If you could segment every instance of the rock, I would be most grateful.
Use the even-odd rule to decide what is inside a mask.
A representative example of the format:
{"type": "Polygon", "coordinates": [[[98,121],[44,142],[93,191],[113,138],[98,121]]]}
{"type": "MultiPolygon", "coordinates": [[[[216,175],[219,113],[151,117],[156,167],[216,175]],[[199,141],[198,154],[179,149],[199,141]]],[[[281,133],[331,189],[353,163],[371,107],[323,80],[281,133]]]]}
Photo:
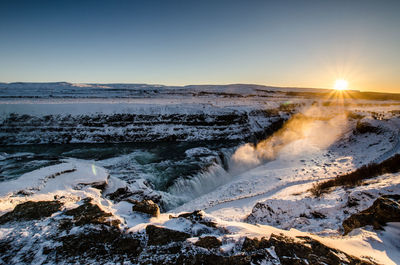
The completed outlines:
{"type": "Polygon", "coordinates": [[[188,255],[181,253],[180,255],[176,256],[160,257],[156,257],[151,260],[140,263],[140,264],[153,265],[242,265],[261,264],[265,263],[252,263],[251,257],[244,254],[235,255],[229,256],[219,255],[212,253],[198,253],[194,254],[192,253],[188,255]]]}
{"type": "Polygon", "coordinates": [[[226,256],[222,256],[214,254],[198,254],[196,255],[184,257],[182,254],[174,264],[179,264],[206,265],[217,265],[215,264],[222,265],[248,265],[252,264],[251,261],[251,257],[246,255],[241,254],[241,255],[226,256]]]}
{"type": "Polygon", "coordinates": [[[106,195],[106,197],[107,197],[112,200],[116,202],[119,202],[133,195],[134,195],[134,193],[130,191],[128,187],[122,187],[124,188],[119,188],[114,192],[106,195]]]}
{"type": "Polygon", "coordinates": [[[200,236],[204,234],[217,234],[221,235],[229,233],[226,228],[218,226],[216,222],[212,221],[212,219],[208,217],[206,217],[204,211],[198,210],[197,210],[193,212],[184,213],[177,216],[174,216],[170,215],[169,217],[170,219],[175,218],[183,218],[191,222],[192,224],[192,228],[194,228],[192,232],[194,236],[200,236]]]}
{"type": "Polygon", "coordinates": [[[372,124],[366,121],[358,121],[355,130],[354,128],[354,133],[355,135],[359,134],[372,133],[379,134],[381,131],[382,130],[378,127],[373,126],[372,124]]]}
{"type": "Polygon", "coordinates": [[[309,213],[311,214],[311,216],[316,219],[325,219],[326,217],[327,216],[317,211],[313,211],[309,213]]]}
{"type": "Polygon", "coordinates": [[[146,228],[146,233],[148,237],[148,245],[164,245],[172,242],[176,242],[185,241],[188,237],[189,239],[190,235],[184,232],[173,230],[166,228],[153,225],[148,225],[146,228]]]}
{"type": "Polygon", "coordinates": [[[242,247],[242,251],[251,257],[253,264],[258,260],[266,260],[271,261],[271,264],[282,264],[284,265],[301,264],[374,264],[369,262],[361,260],[355,257],[346,254],[340,251],[324,245],[318,241],[308,237],[303,237],[291,238],[281,235],[272,234],[269,239],[264,238],[258,239],[245,238],[242,247]],[[276,252],[271,256],[271,251],[276,252]]]}
{"type": "MultiPolygon", "coordinates": [[[[66,211],[65,214],[74,217],[66,219],[55,218],[51,220],[70,228],[82,225],[77,229],[72,231],[62,230],[51,231],[48,229],[57,229],[56,225],[43,221],[46,229],[39,239],[35,239],[34,244],[40,245],[27,248],[26,241],[15,240],[13,237],[0,239],[0,261],[11,265],[17,251],[22,263],[28,263],[37,252],[41,255],[45,255],[46,263],[87,264],[158,264],[183,264],[187,265],[214,264],[230,265],[245,264],[373,264],[327,246],[310,237],[291,237],[273,234],[268,238],[245,238],[243,242],[235,237],[232,248],[235,251],[227,251],[221,248],[221,242],[217,237],[211,236],[200,237],[198,241],[194,243],[188,239],[196,232],[187,233],[153,225],[148,225],[145,230],[147,232],[128,233],[119,229],[109,219],[112,215],[101,210],[100,206],[93,204],[91,198],[83,199],[79,207],[66,211]]],[[[179,218],[184,218],[193,222],[193,226],[199,227],[200,222],[209,222],[202,211],[182,214],[179,218]]],[[[25,229],[25,225],[15,226],[19,233],[25,229]]],[[[187,224],[191,223],[184,220],[176,220],[187,224]]],[[[210,228],[215,233],[218,229],[210,228]]]]}
{"type": "Polygon", "coordinates": [[[269,240],[269,244],[274,247],[274,251],[279,258],[281,264],[285,265],[300,264],[350,264],[373,264],[373,263],[356,258],[338,250],[328,247],[320,242],[309,237],[297,237],[296,240],[285,236],[272,234],[269,240]]]}
{"type": "Polygon", "coordinates": [[[73,216],[73,222],[75,225],[96,224],[103,224],[111,226],[117,226],[121,222],[118,220],[108,220],[113,214],[105,212],[97,205],[92,203],[92,198],[87,198],[82,200],[83,204],[76,208],[67,211],[63,214],[73,216]]]}
{"type": "Polygon", "coordinates": [[[388,222],[400,222],[400,195],[385,195],[378,198],[374,201],[373,205],[365,210],[355,214],[351,215],[350,217],[343,221],[342,225],[343,225],[345,235],[354,229],[368,225],[372,225],[376,229],[381,229],[388,222]]]}
{"type": "Polygon", "coordinates": [[[233,110],[227,113],[182,114],[178,113],[164,114],[162,112],[150,114],[134,113],[75,115],[68,114],[64,115],[26,116],[17,114],[4,117],[0,122],[0,145],[14,144],[53,143],[65,143],[74,142],[89,143],[93,142],[104,143],[146,142],[157,141],[182,141],[193,140],[194,136],[197,140],[230,139],[248,139],[257,133],[258,139],[265,139],[264,135],[276,130],[268,117],[275,116],[262,111],[258,113],[243,111],[233,110]],[[200,125],[203,131],[201,138],[197,138],[193,133],[200,125]],[[251,126],[251,120],[258,119],[260,126],[251,126]],[[223,130],[229,126],[232,130],[223,130]],[[49,133],[49,125],[53,129],[49,133]]]}
{"type": "Polygon", "coordinates": [[[221,241],[216,238],[217,237],[211,236],[205,236],[205,237],[198,238],[200,239],[195,243],[195,245],[203,248],[210,249],[218,248],[222,245],[221,241]]]}
{"type": "Polygon", "coordinates": [[[158,217],[160,214],[160,210],[157,204],[155,203],[151,200],[135,201],[137,200],[129,200],[129,202],[133,203],[132,210],[135,211],[145,213],[150,215],[154,217],[158,217]]]}
{"type": "Polygon", "coordinates": [[[247,252],[251,252],[256,251],[261,249],[265,249],[270,247],[270,244],[268,240],[263,237],[260,240],[256,238],[252,239],[246,237],[243,243],[242,247],[242,251],[247,252]]]}
{"type": "Polygon", "coordinates": [[[144,186],[139,189],[133,191],[128,188],[130,187],[125,187],[119,188],[115,191],[106,195],[106,197],[115,202],[126,201],[135,204],[136,201],[151,200],[158,205],[161,211],[163,205],[162,196],[153,190],[150,184],[146,181],[143,182],[144,186]]]}
{"type": "Polygon", "coordinates": [[[185,213],[178,215],[177,219],[178,218],[184,218],[189,219],[193,221],[199,221],[203,219],[204,213],[204,212],[200,210],[195,210],[197,211],[185,213]]]}
{"type": "Polygon", "coordinates": [[[197,237],[202,235],[205,234],[216,234],[221,235],[229,233],[226,228],[218,226],[216,222],[212,221],[212,219],[208,217],[206,217],[204,211],[198,210],[197,210],[193,212],[184,213],[177,216],[169,215],[169,219],[180,218],[185,219],[191,222],[193,224],[191,225],[192,231],[192,235],[197,237]]]}
{"type": "Polygon", "coordinates": [[[14,257],[15,259],[15,253],[13,250],[13,240],[14,242],[16,241],[11,238],[5,238],[0,239],[0,259],[2,263],[0,263],[1,264],[12,264],[11,261],[14,257]]]}
{"type": "Polygon", "coordinates": [[[0,225],[11,221],[18,221],[35,220],[51,216],[54,213],[61,210],[63,203],[56,201],[36,201],[38,202],[31,201],[27,201],[27,202],[19,204],[15,207],[13,211],[7,213],[1,216],[0,217],[0,225]]]}
{"type": "Polygon", "coordinates": [[[75,185],[74,189],[79,190],[83,189],[83,188],[88,186],[101,190],[103,192],[106,188],[108,184],[108,180],[110,176],[108,175],[106,180],[102,181],[95,182],[89,183],[79,183],[76,185],[75,185]]]}
{"type": "Polygon", "coordinates": [[[354,207],[359,205],[359,199],[355,197],[348,197],[348,200],[346,206],[349,207],[354,207]]]}
{"type": "Polygon", "coordinates": [[[123,234],[119,229],[112,227],[104,227],[103,225],[102,229],[96,229],[92,228],[86,230],[82,233],[69,235],[61,237],[62,246],[56,247],[57,256],[64,256],[67,260],[69,259],[78,260],[84,257],[95,258],[97,261],[102,260],[110,260],[115,256],[124,255],[128,257],[136,257],[142,250],[140,244],[140,240],[135,238],[128,234],[123,234]]]}
{"type": "Polygon", "coordinates": [[[198,223],[202,224],[211,228],[217,228],[217,224],[214,222],[207,220],[204,215],[204,212],[200,210],[198,210],[193,212],[180,214],[178,217],[170,217],[173,218],[184,218],[193,222],[194,223],[198,223]]]}

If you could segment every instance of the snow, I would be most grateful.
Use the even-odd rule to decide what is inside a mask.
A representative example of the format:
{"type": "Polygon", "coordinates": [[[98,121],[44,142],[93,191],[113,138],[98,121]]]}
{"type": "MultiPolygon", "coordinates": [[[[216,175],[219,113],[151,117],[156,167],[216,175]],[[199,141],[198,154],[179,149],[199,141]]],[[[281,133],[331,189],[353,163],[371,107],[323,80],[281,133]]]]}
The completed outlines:
{"type": "MultiPolygon", "coordinates": [[[[388,225],[385,231],[380,232],[358,229],[344,237],[337,234],[325,236],[319,236],[311,233],[319,221],[315,220],[314,226],[306,225],[294,229],[290,226],[280,228],[267,225],[245,223],[232,217],[238,214],[237,210],[242,209],[241,214],[251,209],[250,205],[269,197],[268,202],[272,202],[271,207],[278,206],[286,211],[279,214],[279,220],[284,223],[290,220],[300,212],[307,208],[306,203],[325,214],[332,214],[324,222],[329,223],[331,229],[335,229],[334,224],[339,222],[334,217],[343,212],[342,205],[338,202],[338,198],[342,198],[347,193],[347,197],[367,191],[374,196],[378,196],[384,190],[390,189],[395,192],[400,192],[400,175],[387,174],[376,179],[372,179],[369,185],[357,187],[349,193],[340,188],[319,202],[305,195],[310,183],[288,185],[278,189],[272,189],[269,194],[237,200],[207,209],[205,216],[230,232],[222,238],[223,244],[222,249],[226,252],[234,251],[235,242],[245,237],[268,237],[272,234],[281,234],[292,237],[301,236],[309,236],[331,247],[338,249],[355,256],[368,256],[368,259],[384,264],[397,264],[400,260],[397,242],[400,231],[399,223],[393,223],[388,225]]],[[[105,211],[110,212],[123,221],[122,226],[130,232],[143,232],[148,224],[160,225],[175,230],[187,232],[196,232],[199,228],[193,226],[188,220],[180,218],[174,219],[169,218],[170,214],[179,214],[179,208],[155,218],[151,218],[145,215],[132,212],[130,203],[124,201],[114,204],[110,201],[103,198],[99,192],[95,192],[90,188],[83,190],[75,190],[71,188],[80,183],[89,183],[107,180],[108,174],[103,168],[96,166],[94,171],[92,164],[76,160],[71,160],[62,164],[43,168],[26,174],[19,179],[2,186],[2,196],[9,195],[18,190],[36,186],[35,193],[28,196],[29,200],[41,200],[43,195],[65,194],[70,198],[78,195],[82,197],[87,196],[92,197],[105,211]],[[75,168],[76,171],[59,175],[43,183],[43,176],[75,168]]],[[[109,183],[109,192],[125,185],[122,181],[110,178],[109,183]]],[[[277,172],[286,172],[285,162],[274,160],[273,165],[277,172]]],[[[39,230],[45,227],[41,226],[34,234],[27,230],[19,237],[28,238],[40,234],[39,230]]],[[[8,228],[0,228],[0,239],[9,236],[12,231],[8,228]]],[[[251,171],[254,177],[267,169],[259,167],[251,171]]],[[[358,208],[365,208],[374,200],[371,198],[358,208]]],[[[3,211],[13,209],[10,207],[4,208],[5,197],[3,197],[1,205],[3,211]]],[[[76,205],[78,197],[72,203],[76,205]]],[[[34,259],[39,262],[39,256],[34,259]]],[[[220,234],[214,235],[220,238],[220,234]]]]}
{"type": "Polygon", "coordinates": [[[64,163],[38,169],[23,175],[18,179],[2,183],[0,187],[0,194],[1,198],[0,205],[0,213],[12,210],[18,204],[27,200],[32,200],[36,201],[50,199],[54,199],[54,196],[61,197],[65,195],[69,197],[73,197],[77,198],[80,195],[88,196],[79,190],[86,190],[88,193],[95,194],[99,193],[97,189],[90,188],[90,185],[107,182],[109,175],[105,169],[87,161],[82,161],[74,159],[67,159],[64,163]],[[19,196],[21,193],[29,196],[19,196]]]}
{"type": "Polygon", "coordinates": [[[351,255],[365,257],[380,264],[400,264],[400,259],[398,241],[400,230],[400,223],[393,223],[386,226],[386,231],[380,232],[374,232],[362,229],[355,229],[349,236],[332,238],[328,237],[318,238],[320,241],[330,247],[338,249],[351,255]]]}
{"type": "Polygon", "coordinates": [[[92,164],[73,159],[67,159],[64,163],[39,169],[25,174],[16,180],[5,182],[0,188],[0,196],[10,195],[10,193],[14,193],[23,190],[32,190],[32,193],[47,193],[54,192],[57,190],[61,190],[82,184],[89,184],[107,181],[108,175],[107,171],[105,169],[92,164]]]}
{"type": "MultiPolygon", "coordinates": [[[[272,234],[282,234],[290,237],[308,236],[345,253],[384,264],[400,264],[400,250],[398,244],[400,236],[400,223],[388,223],[384,231],[375,231],[368,227],[356,229],[346,236],[342,236],[341,223],[349,216],[369,207],[376,198],[384,194],[400,194],[400,174],[387,174],[365,181],[364,185],[346,189],[339,187],[318,198],[313,197],[309,191],[316,182],[326,180],[355,169],[370,162],[380,162],[395,154],[400,152],[400,119],[389,113],[396,105],[367,105],[375,102],[360,101],[360,105],[352,105],[346,110],[365,115],[363,119],[382,130],[379,134],[369,133],[358,135],[353,133],[357,120],[346,119],[344,123],[336,108],[305,108],[302,113],[313,117],[312,121],[299,132],[298,128],[284,127],[290,134],[281,133],[259,145],[245,144],[229,159],[229,171],[216,162],[208,170],[187,179],[181,178],[173,184],[165,194],[165,198],[181,197],[186,203],[157,217],[152,217],[132,211],[132,205],[127,201],[114,202],[106,198],[108,194],[125,187],[148,195],[154,192],[145,182],[152,174],[144,175],[129,183],[115,176],[104,168],[119,161],[129,169],[130,157],[138,154],[129,154],[117,159],[112,158],[101,161],[87,161],[75,159],[64,159],[61,164],[44,167],[22,175],[17,179],[0,183],[0,215],[11,210],[18,204],[30,200],[34,201],[60,199],[66,208],[76,207],[82,198],[89,197],[106,212],[110,212],[121,221],[120,228],[129,232],[143,232],[149,223],[180,231],[197,233],[202,227],[182,218],[169,218],[183,212],[203,210],[206,217],[229,231],[228,235],[211,234],[221,239],[223,244],[221,249],[227,253],[234,252],[236,243],[247,237],[268,237],[272,234]],[[107,188],[102,192],[90,185],[107,182],[107,188]],[[260,147],[271,147],[273,152],[266,154],[260,147]],[[373,118],[372,112],[380,113],[379,119],[373,118]],[[356,200],[358,205],[350,206],[349,200],[356,200]]],[[[276,108],[286,98],[282,91],[289,89],[242,85],[170,87],[140,84],[75,84],[65,83],[43,84],[19,84],[0,84],[1,103],[0,108],[1,120],[11,113],[45,116],[49,114],[63,117],[67,115],[128,114],[174,115],[203,114],[210,115],[208,122],[213,123],[211,115],[217,115],[236,113],[248,115],[255,110],[276,108]],[[269,102],[263,97],[245,97],[257,91],[269,96],[269,102]],[[31,95],[37,95],[39,90],[47,92],[38,99],[27,97],[31,95]],[[101,91],[96,98],[92,96],[94,91],[101,91]],[[229,98],[228,93],[241,95],[229,98]],[[201,95],[207,92],[213,95],[201,95]]],[[[14,228],[0,226],[0,239],[12,236],[28,241],[48,231],[52,226],[46,220],[40,223],[32,230],[26,229],[16,236],[14,228]]],[[[254,132],[269,125],[273,119],[259,116],[249,116],[249,124],[254,132]]],[[[190,131],[187,127],[180,125],[173,127],[164,124],[159,126],[149,124],[154,133],[165,134],[175,130],[190,131]]],[[[186,150],[185,157],[206,157],[217,152],[201,147],[186,150]]],[[[214,135],[232,135],[231,139],[240,138],[237,132],[241,129],[233,126],[222,128],[214,135]]],[[[197,140],[208,139],[210,129],[198,128],[187,140],[197,140]]],[[[124,135],[123,129],[107,125],[105,131],[124,135]]],[[[0,152],[0,160],[6,161],[11,155],[0,152]]],[[[43,257],[34,256],[34,262],[41,263],[43,257]]],[[[294,102],[310,102],[295,98],[294,102]]],[[[26,248],[34,246],[27,243],[26,248]]]]}

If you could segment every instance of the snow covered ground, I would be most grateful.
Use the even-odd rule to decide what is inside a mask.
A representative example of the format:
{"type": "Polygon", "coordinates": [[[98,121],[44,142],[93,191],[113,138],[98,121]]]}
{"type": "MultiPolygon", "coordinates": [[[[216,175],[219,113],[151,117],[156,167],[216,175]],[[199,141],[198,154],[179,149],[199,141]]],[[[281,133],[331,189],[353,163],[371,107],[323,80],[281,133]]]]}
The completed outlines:
{"type": "MultiPolygon", "coordinates": [[[[66,158],[62,163],[41,168],[24,174],[18,178],[0,184],[0,215],[10,211],[18,204],[28,201],[58,200],[62,202],[64,209],[71,209],[80,205],[83,198],[90,197],[103,211],[112,213],[111,219],[120,220],[120,230],[142,234],[150,223],[179,231],[195,233],[204,227],[195,226],[179,218],[169,218],[184,212],[203,210],[207,218],[229,233],[209,233],[222,241],[221,249],[226,253],[240,253],[236,246],[247,237],[268,237],[272,234],[282,234],[292,238],[306,236],[353,256],[380,264],[400,264],[400,249],[398,243],[400,236],[400,223],[389,223],[382,232],[369,227],[358,228],[343,237],[342,222],[351,215],[370,207],[377,197],[386,194],[400,194],[400,173],[387,174],[370,179],[360,186],[349,188],[338,187],[318,198],[314,197],[309,191],[316,182],[326,180],[351,171],[371,162],[380,162],[400,152],[400,118],[397,112],[399,106],[393,103],[384,105],[379,102],[370,102],[341,108],[310,103],[314,100],[295,98],[291,102],[305,103],[296,107],[297,114],[282,112],[278,115],[289,119],[285,126],[266,139],[255,144],[244,143],[235,149],[227,160],[227,168],[214,166],[190,179],[180,179],[165,192],[154,191],[144,178],[130,182],[104,169],[116,162],[115,158],[101,161],[66,158]],[[126,200],[117,201],[110,199],[109,195],[126,186],[136,194],[130,196],[135,199],[160,195],[167,199],[179,195],[183,197],[185,203],[157,217],[151,217],[132,211],[132,204],[126,200]],[[368,124],[377,130],[368,132],[356,131],[360,123],[368,124]]],[[[194,87],[176,88],[157,86],[138,85],[133,88],[126,85],[115,85],[105,88],[96,84],[86,85],[58,83],[48,86],[49,95],[41,97],[39,104],[30,98],[22,96],[28,91],[34,96],[37,92],[28,90],[15,94],[11,91],[22,84],[0,85],[1,95],[4,101],[0,106],[3,121],[11,113],[35,115],[81,115],[85,113],[109,115],[119,113],[148,115],[193,114],[205,114],[214,118],[226,113],[244,113],[248,116],[251,111],[278,108],[288,98],[284,94],[277,96],[276,88],[233,86],[220,90],[213,87],[194,87]],[[80,89],[79,99],[92,96],[95,89],[110,89],[101,96],[107,100],[125,95],[126,90],[133,91],[123,104],[108,102],[97,103],[85,101],[65,103],[66,95],[76,95],[80,89]],[[260,90],[270,101],[264,102],[266,97],[232,98],[232,94],[251,95],[260,90]],[[177,99],[177,93],[191,91],[190,97],[181,93],[177,99]],[[160,93],[168,94],[170,98],[157,97],[160,93]],[[50,94],[60,98],[55,102],[51,99],[50,94]],[[143,96],[144,91],[151,93],[143,96]]],[[[35,230],[23,229],[24,223],[19,226],[9,225],[0,225],[0,240],[15,238],[38,251],[32,262],[41,264],[45,259],[43,249],[47,243],[37,246],[37,237],[52,232],[50,221],[62,219],[62,212],[56,212],[53,216],[35,224],[35,230]]],[[[185,156],[202,156],[215,152],[205,148],[194,148],[186,151],[185,156]]],[[[250,123],[261,128],[267,127],[271,122],[268,118],[255,115],[250,123]]],[[[13,263],[22,262],[25,251],[20,249],[16,251],[13,263]]],[[[199,133],[190,140],[202,139],[199,133]]],[[[195,242],[198,237],[188,239],[195,242]]],[[[9,154],[3,154],[0,160],[9,154]]]]}
{"type": "MultiPolygon", "coordinates": [[[[237,200],[218,209],[216,207],[206,210],[206,217],[228,231],[230,235],[208,234],[219,238],[223,243],[222,248],[226,252],[236,252],[233,248],[236,242],[246,237],[267,237],[272,234],[282,234],[290,237],[307,236],[317,240],[326,245],[357,257],[361,257],[382,264],[398,264],[400,260],[398,245],[398,237],[400,233],[400,227],[398,223],[389,224],[384,231],[375,231],[368,228],[357,229],[346,236],[341,236],[338,230],[343,218],[358,210],[368,207],[376,196],[386,193],[400,193],[399,173],[395,175],[387,175],[368,181],[367,185],[350,190],[344,190],[340,188],[331,194],[319,199],[311,198],[307,193],[309,185],[299,184],[275,189],[268,194],[254,198],[253,203],[258,200],[263,207],[253,209],[252,218],[248,218],[247,223],[242,220],[235,220],[234,215],[238,213],[237,209],[241,208],[242,213],[249,209],[250,200],[237,200]],[[350,208],[345,206],[350,198],[358,199],[361,204],[356,207],[350,208]],[[311,212],[317,212],[325,216],[323,219],[311,218],[311,212]],[[271,211],[263,212],[264,205],[271,207],[274,213],[271,217],[271,211]]],[[[177,209],[159,216],[150,218],[145,215],[132,212],[130,203],[123,201],[115,203],[103,196],[127,184],[116,178],[109,178],[107,172],[103,169],[88,163],[70,160],[63,164],[40,169],[22,176],[19,181],[7,183],[7,189],[2,188],[2,198],[0,202],[0,208],[3,213],[12,209],[16,205],[26,201],[36,201],[51,200],[55,198],[64,203],[65,209],[72,209],[78,206],[82,198],[89,197],[104,211],[112,213],[114,219],[121,221],[120,228],[133,233],[141,233],[149,223],[180,231],[186,232],[201,228],[192,227],[189,222],[184,222],[178,219],[170,219],[170,214],[177,215],[181,211],[177,209]],[[95,182],[108,182],[107,190],[102,195],[99,189],[94,188],[89,184],[95,182]],[[58,175],[53,178],[48,176],[58,175]]],[[[13,225],[3,225],[0,229],[1,238],[16,237],[25,244],[27,248],[38,249],[38,240],[35,235],[42,233],[51,234],[51,219],[42,223],[37,223],[35,229],[24,229],[20,233],[20,227],[13,225]]],[[[45,258],[40,249],[33,262],[41,263],[45,258]]],[[[16,252],[14,262],[20,262],[25,251],[21,250],[16,252]]],[[[62,213],[57,213],[51,217],[56,220],[62,218],[62,213]]],[[[46,246],[47,242],[42,242],[41,248],[46,246]]]]}

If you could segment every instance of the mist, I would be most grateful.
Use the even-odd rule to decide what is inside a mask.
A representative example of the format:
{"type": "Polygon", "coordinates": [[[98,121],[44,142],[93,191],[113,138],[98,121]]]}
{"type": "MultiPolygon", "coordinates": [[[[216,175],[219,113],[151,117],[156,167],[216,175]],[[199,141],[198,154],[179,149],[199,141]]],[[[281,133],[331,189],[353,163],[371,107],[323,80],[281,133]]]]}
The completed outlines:
{"type": "Polygon", "coordinates": [[[304,108],[300,112],[295,114],[287,121],[283,127],[271,136],[255,145],[248,143],[238,148],[232,157],[233,162],[238,166],[255,166],[267,161],[273,160],[280,156],[296,156],[300,154],[305,154],[328,148],[330,146],[341,137],[348,127],[348,119],[343,109],[338,109],[326,108],[313,105],[304,108]]]}

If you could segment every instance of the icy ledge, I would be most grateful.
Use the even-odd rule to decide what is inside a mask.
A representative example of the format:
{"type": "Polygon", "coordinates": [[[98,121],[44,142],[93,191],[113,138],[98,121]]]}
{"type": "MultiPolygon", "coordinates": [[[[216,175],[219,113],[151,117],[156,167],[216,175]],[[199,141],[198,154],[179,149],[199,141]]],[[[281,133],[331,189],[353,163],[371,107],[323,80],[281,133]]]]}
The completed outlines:
{"type": "Polygon", "coordinates": [[[0,185],[0,213],[11,210],[17,204],[27,200],[46,200],[64,197],[70,197],[72,195],[88,197],[90,193],[98,193],[98,188],[104,187],[108,184],[109,174],[104,168],[89,163],[74,159],[65,159],[63,163],[47,167],[41,168],[25,174],[15,180],[4,182],[0,185]]]}

